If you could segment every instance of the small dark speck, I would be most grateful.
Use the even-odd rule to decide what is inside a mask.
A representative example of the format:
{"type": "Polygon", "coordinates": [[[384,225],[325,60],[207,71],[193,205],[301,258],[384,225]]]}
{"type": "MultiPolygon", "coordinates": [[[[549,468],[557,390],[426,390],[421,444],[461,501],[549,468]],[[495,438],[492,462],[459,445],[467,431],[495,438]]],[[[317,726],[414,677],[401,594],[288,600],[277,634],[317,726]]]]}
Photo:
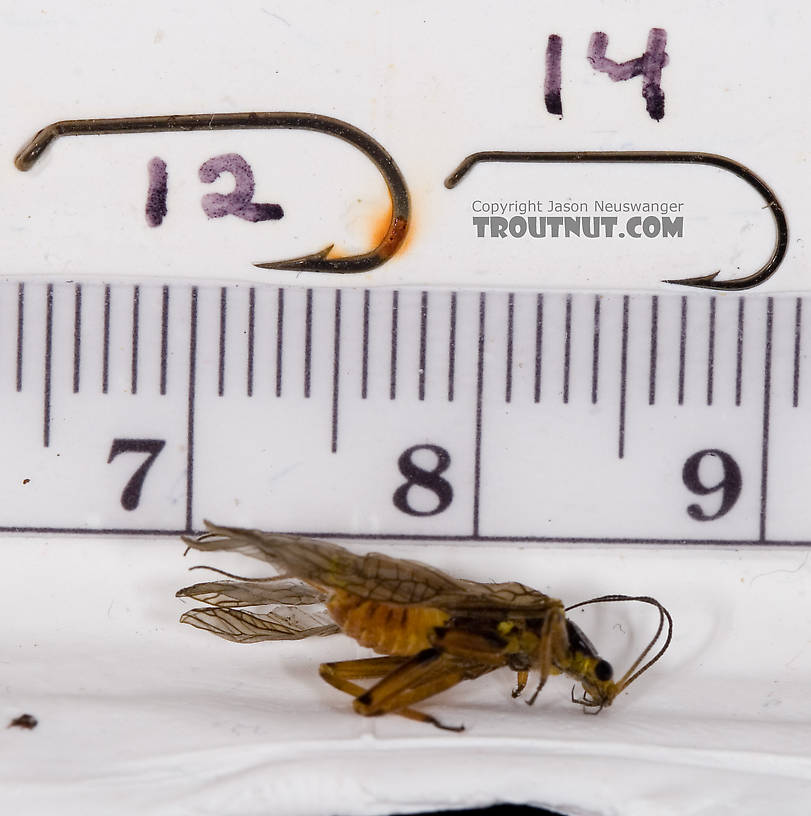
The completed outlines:
{"type": "Polygon", "coordinates": [[[32,730],[37,726],[38,722],[36,718],[32,714],[25,713],[13,719],[9,723],[8,728],[15,727],[27,730],[32,730]]]}
{"type": "Polygon", "coordinates": [[[22,480],[22,484],[25,485],[31,482],[30,478],[25,478],[22,480]]]}

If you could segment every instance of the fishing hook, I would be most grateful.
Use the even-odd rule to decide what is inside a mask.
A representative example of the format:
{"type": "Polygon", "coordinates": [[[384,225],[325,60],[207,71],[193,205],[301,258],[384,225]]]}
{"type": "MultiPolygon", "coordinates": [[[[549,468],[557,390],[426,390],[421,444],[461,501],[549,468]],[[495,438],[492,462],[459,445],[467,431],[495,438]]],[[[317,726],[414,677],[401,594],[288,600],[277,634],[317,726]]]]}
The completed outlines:
{"type": "Polygon", "coordinates": [[[367,253],[334,258],[327,257],[333,245],[311,254],[285,260],[254,264],[261,268],[282,270],[351,273],[369,271],[383,264],[398,250],[406,235],[410,214],[409,196],[403,176],[390,154],[371,136],[349,123],[321,114],[293,112],[244,112],[240,113],[216,113],[94,119],[64,120],[53,123],[40,130],[18,152],[13,163],[21,172],[30,169],[53,140],[62,136],[120,134],[153,132],[245,129],[295,129],[315,131],[342,139],[355,147],[371,160],[383,177],[391,199],[391,219],[386,233],[376,247],[367,253]]]}
{"type": "Polygon", "coordinates": [[[722,155],[699,152],[661,151],[534,152],[510,151],[483,151],[468,155],[445,180],[445,187],[452,190],[478,162],[609,163],[648,163],[705,164],[726,170],[744,180],[758,192],[770,210],[775,221],[776,239],[771,256],[756,272],[744,277],[726,281],[714,281],[720,270],[704,275],[688,278],[662,281],[666,283],[725,291],[735,291],[752,288],[764,282],[774,274],[785,256],[788,243],[788,231],[785,213],[775,194],[765,182],[746,166],[722,155]]]}

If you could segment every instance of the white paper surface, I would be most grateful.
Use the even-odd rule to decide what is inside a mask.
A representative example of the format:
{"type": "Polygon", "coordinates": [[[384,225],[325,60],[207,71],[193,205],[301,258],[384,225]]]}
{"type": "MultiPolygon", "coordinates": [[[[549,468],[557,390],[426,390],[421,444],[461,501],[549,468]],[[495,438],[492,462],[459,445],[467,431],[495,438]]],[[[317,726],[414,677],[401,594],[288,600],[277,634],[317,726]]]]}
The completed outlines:
{"type": "MultiPolygon", "coordinates": [[[[1,0],[0,7],[3,125],[0,135],[0,211],[3,275],[59,280],[244,280],[313,286],[347,283],[328,275],[272,276],[250,264],[310,252],[335,241],[341,251],[364,252],[388,202],[377,172],[347,146],[317,135],[285,132],[81,137],[59,140],[27,175],[13,168],[13,155],[38,128],[59,119],[247,110],[312,111],[344,119],[367,131],[393,154],[409,185],[414,219],[403,252],[381,267],[352,279],[352,285],[573,288],[663,291],[663,279],[723,270],[726,278],[753,271],[773,245],[772,225],[750,189],[710,168],[657,168],[656,177],[611,167],[568,174],[557,168],[480,167],[452,191],[441,183],[465,156],[478,150],[702,150],[739,160],[769,183],[787,212],[791,239],[785,261],[761,292],[807,291],[809,220],[807,10],[803,4],[586,2],[575,5],[416,2],[397,8],[378,4],[155,2],[124,5],[90,0],[30,5],[1,0]],[[678,245],[550,245],[540,257],[530,244],[478,242],[471,219],[473,201],[548,194],[572,201],[592,192],[635,201],[653,184],[655,195],[685,201],[693,231],[678,245]],[[206,219],[199,198],[231,183],[201,184],[199,165],[213,155],[237,150],[249,158],[257,179],[256,201],[283,201],[291,216],[278,224],[206,219]],[[609,33],[609,56],[618,61],[640,56],[652,27],[667,29],[666,114],[658,123],[645,114],[639,78],[614,84],[584,58],[593,31],[609,33]],[[147,161],[159,154],[169,165],[169,215],[159,229],[144,220],[147,161]],[[542,95],[547,36],[563,37],[563,119],[547,114],[542,95]]],[[[446,692],[424,708],[468,731],[450,735],[395,717],[367,721],[352,713],[350,700],[318,679],[317,664],[364,654],[345,637],[291,644],[233,645],[176,623],[185,606],[173,594],[190,581],[177,540],[5,536],[1,542],[6,569],[2,605],[0,725],[27,711],[40,721],[34,731],[0,727],[0,807],[9,814],[188,813],[362,816],[508,802],[536,804],[572,814],[806,814],[810,800],[811,560],[804,549],[561,546],[501,547],[389,544],[357,546],[425,560],[460,576],[483,580],[519,580],[571,603],[608,592],[655,595],[675,619],[674,643],[664,658],[599,717],[585,717],[569,702],[570,684],[553,679],[532,710],[510,698],[512,675],[504,671],[446,692]]],[[[616,666],[627,664],[656,624],[646,610],[595,608],[582,625],[616,666]]],[[[300,518],[317,513],[319,496],[301,496],[300,518]]],[[[245,563],[216,561],[241,572],[245,563]]]]}
{"type": "MultiPolygon", "coordinates": [[[[236,645],[176,623],[180,612],[192,605],[173,598],[176,588],[200,579],[201,573],[186,573],[179,542],[18,538],[5,540],[6,565],[2,716],[7,720],[27,711],[40,720],[35,730],[0,729],[0,797],[7,812],[124,813],[186,813],[387,814],[506,801],[537,804],[567,813],[756,813],[775,803],[784,814],[804,813],[811,791],[810,726],[806,696],[811,676],[811,655],[806,624],[811,563],[806,553],[756,550],[668,551],[540,547],[521,550],[392,545],[386,552],[428,561],[455,574],[482,580],[520,579],[572,603],[606,590],[653,594],[669,607],[676,623],[673,646],[662,660],[599,716],[585,716],[569,700],[570,682],[553,677],[532,709],[510,697],[513,673],[504,671],[458,686],[421,707],[449,723],[464,723],[466,732],[452,735],[393,716],[367,720],[352,713],[350,699],[318,679],[317,663],[366,654],[344,635],[301,642],[236,645]]],[[[623,605],[598,607],[575,618],[620,670],[656,628],[655,612],[623,605]]],[[[218,567],[250,569],[255,565],[236,557],[215,559],[218,567]]]]}

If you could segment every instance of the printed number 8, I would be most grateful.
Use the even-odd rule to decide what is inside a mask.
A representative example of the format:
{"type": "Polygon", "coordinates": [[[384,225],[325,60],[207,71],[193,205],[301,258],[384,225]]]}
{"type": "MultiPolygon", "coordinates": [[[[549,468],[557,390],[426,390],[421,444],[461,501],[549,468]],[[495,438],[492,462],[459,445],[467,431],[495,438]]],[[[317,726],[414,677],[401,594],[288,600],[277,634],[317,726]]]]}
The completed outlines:
{"type": "Polygon", "coordinates": [[[451,504],[453,497],[453,489],[449,482],[440,475],[448,469],[451,460],[448,451],[439,446],[431,444],[420,444],[409,448],[398,458],[398,468],[407,481],[398,487],[393,496],[393,503],[401,512],[414,516],[430,516],[440,514],[451,504]],[[424,488],[436,494],[437,504],[433,509],[425,510],[414,508],[409,502],[409,492],[414,485],[424,488]],[[436,456],[436,466],[431,470],[427,470],[415,464],[412,458],[414,453],[425,449],[436,456]]]}

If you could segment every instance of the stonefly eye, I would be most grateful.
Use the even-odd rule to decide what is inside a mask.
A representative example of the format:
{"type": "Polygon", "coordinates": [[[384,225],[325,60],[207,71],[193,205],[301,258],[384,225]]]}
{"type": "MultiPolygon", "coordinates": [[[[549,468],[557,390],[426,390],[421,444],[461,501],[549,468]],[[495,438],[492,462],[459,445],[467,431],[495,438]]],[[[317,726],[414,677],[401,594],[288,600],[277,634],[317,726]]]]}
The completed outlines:
{"type": "Polygon", "coordinates": [[[610,663],[604,660],[600,660],[595,666],[594,671],[595,677],[600,681],[605,682],[610,680],[613,675],[613,668],[610,663]]]}

